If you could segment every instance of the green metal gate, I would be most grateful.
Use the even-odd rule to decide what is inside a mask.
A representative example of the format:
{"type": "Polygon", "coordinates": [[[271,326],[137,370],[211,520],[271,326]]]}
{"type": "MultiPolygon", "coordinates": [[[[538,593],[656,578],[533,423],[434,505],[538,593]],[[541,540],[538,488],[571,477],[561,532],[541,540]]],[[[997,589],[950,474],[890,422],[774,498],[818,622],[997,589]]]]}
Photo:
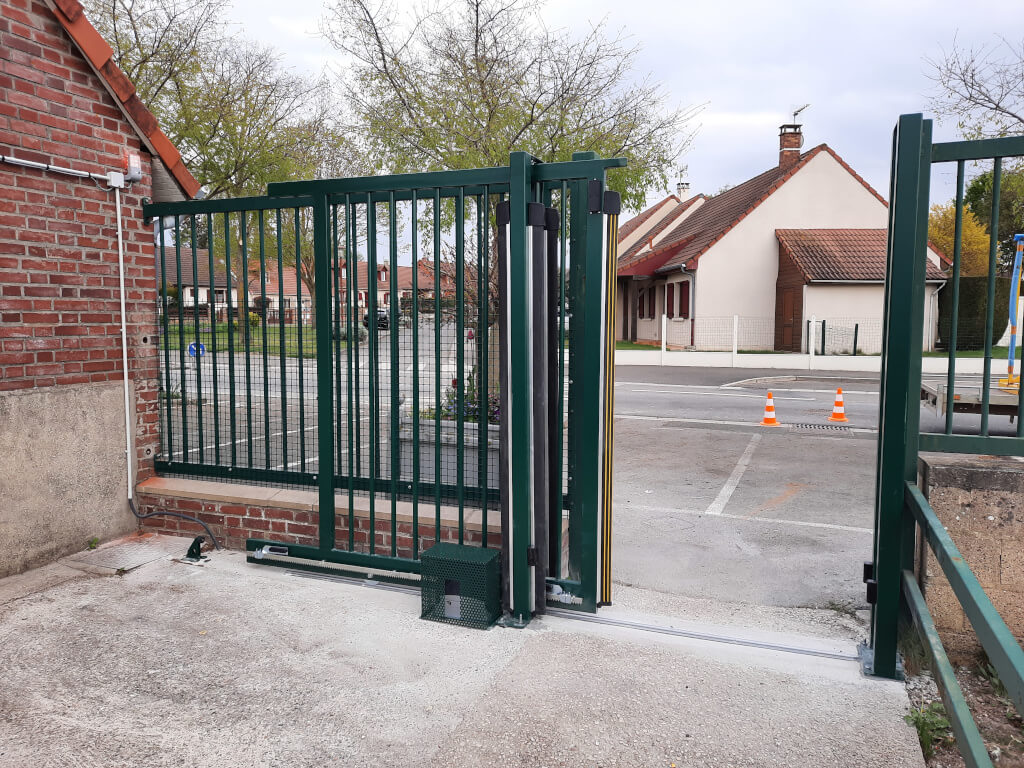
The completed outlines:
{"type": "MultiPolygon", "coordinates": [[[[935,451],[967,454],[1024,455],[1024,423],[1017,419],[1014,437],[991,435],[992,348],[997,307],[994,300],[997,269],[1000,180],[1004,159],[1024,157],[1024,137],[932,144],[932,122],[915,113],[901,117],[894,133],[889,224],[873,561],[865,566],[869,602],[873,603],[870,640],[865,657],[866,672],[893,679],[902,675],[897,647],[900,615],[911,617],[932,657],[933,667],[959,747],[969,766],[991,766],[990,760],[936,631],[914,573],[914,555],[919,536],[929,545],[1019,713],[1024,713],[1024,652],[963,559],[918,486],[918,451],[935,451]],[[961,231],[967,163],[982,163],[993,172],[993,197],[989,220],[990,244],[981,405],[978,424],[954,429],[954,412],[962,409],[956,402],[957,307],[960,299],[961,231]],[[956,232],[948,285],[954,306],[948,342],[946,408],[943,434],[920,433],[920,409],[930,182],[933,164],[956,163],[956,232]]],[[[1024,386],[1018,391],[1017,414],[1024,403],[1024,386]]]]}
{"type": "Polygon", "coordinates": [[[312,567],[336,565],[417,574],[423,550],[442,540],[487,547],[498,544],[488,533],[500,519],[504,492],[511,507],[502,532],[512,575],[509,611],[522,622],[544,606],[544,583],[553,585],[563,606],[591,611],[610,598],[610,356],[607,333],[613,316],[613,247],[608,228],[618,210],[614,195],[605,193],[605,172],[626,162],[580,152],[569,162],[542,164],[525,153],[514,153],[504,168],[271,184],[265,197],[149,204],[143,213],[159,220],[158,253],[162,449],[155,466],[159,473],[316,489],[319,513],[308,531],[268,521],[266,537],[247,541],[250,559],[271,552],[262,562],[312,567]],[[530,378],[542,330],[534,327],[527,211],[531,204],[549,209],[551,353],[550,430],[551,504],[547,521],[546,578],[533,579],[536,547],[533,450],[541,436],[532,425],[530,406],[538,384],[530,378]],[[507,245],[507,278],[501,285],[495,268],[499,245],[507,245]],[[505,327],[509,357],[501,360],[496,336],[505,327]],[[509,213],[504,229],[497,226],[496,210],[504,203],[509,213]],[[504,457],[510,470],[507,489],[499,481],[504,457]],[[501,422],[509,429],[506,447],[499,451],[501,422]]]}

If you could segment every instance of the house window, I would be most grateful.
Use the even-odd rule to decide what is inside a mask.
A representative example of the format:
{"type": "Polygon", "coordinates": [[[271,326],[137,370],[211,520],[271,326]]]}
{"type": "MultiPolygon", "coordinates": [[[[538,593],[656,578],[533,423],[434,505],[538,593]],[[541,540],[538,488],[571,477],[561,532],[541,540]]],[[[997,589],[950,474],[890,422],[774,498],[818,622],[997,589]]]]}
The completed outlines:
{"type": "Polygon", "coordinates": [[[655,304],[656,292],[653,287],[648,290],[648,317],[652,318],[656,318],[656,311],[655,304]]]}
{"type": "Polygon", "coordinates": [[[666,292],[666,310],[668,318],[671,319],[675,317],[675,285],[671,283],[667,285],[666,292]]]}
{"type": "Polygon", "coordinates": [[[690,319],[690,285],[688,282],[680,283],[680,317],[684,319],[690,319]]]}
{"type": "Polygon", "coordinates": [[[646,293],[645,289],[639,289],[637,303],[638,307],[638,311],[637,315],[638,319],[643,319],[647,316],[645,315],[646,299],[646,293]]]}

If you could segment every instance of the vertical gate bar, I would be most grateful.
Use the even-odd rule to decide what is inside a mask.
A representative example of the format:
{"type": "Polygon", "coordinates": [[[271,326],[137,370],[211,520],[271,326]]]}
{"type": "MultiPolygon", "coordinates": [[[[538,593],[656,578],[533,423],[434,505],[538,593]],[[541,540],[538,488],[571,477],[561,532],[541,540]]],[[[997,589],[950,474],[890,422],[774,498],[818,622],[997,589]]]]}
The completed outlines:
{"type": "Polygon", "coordinates": [[[435,188],[433,198],[433,254],[434,258],[435,310],[434,319],[435,323],[435,364],[434,368],[435,380],[434,418],[435,422],[434,448],[435,452],[434,462],[435,472],[435,519],[434,542],[440,544],[441,512],[441,402],[441,346],[442,342],[441,323],[441,301],[442,283],[441,276],[440,189],[435,188]]]}
{"type": "Polygon", "coordinates": [[[556,551],[552,563],[557,578],[561,578],[563,574],[562,552],[563,548],[563,469],[565,462],[565,403],[566,299],[566,286],[568,191],[567,181],[560,182],[559,213],[559,246],[558,269],[559,288],[558,293],[558,314],[557,415],[555,449],[558,470],[553,482],[557,488],[557,502],[552,507],[551,513],[557,520],[553,537],[556,551]]]}
{"type": "Polygon", "coordinates": [[[533,526],[531,488],[532,421],[529,416],[531,381],[530,272],[527,215],[531,177],[531,156],[524,152],[515,152],[510,154],[509,216],[509,249],[506,279],[509,283],[508,308],[509,375],[511,411],[508,416],[510,430],[508,447],[511,463],[510,493],[509,560],[511,613],[519,623],[528,623],[531,617],[532,575],[529,560],[533,526]]]}
{"type": "Polygon", "coordinates": [[[297,367],[298,380],[299,420],[299,431],[300,471],[306,473],[305,418],[304,366],[305,351],[302,331],[303,311],[302,297],[301,238],[301,209],[295,208],[295,267],[296,271],[297,307],[296,321],[297,341],[299,351],[297,367]]]}
{"type": "Polygon", "coordinates": [[[872,623],[873,675],[895,679],[898,675],[897,635],[901,590],[901,574],[908,551],[913,546],[912,523],[905,509],[904,482],[916,478],[924,296],[924,289],[931,148],[931,123],[918,114],[901,116],[896,130],[892,203],[890,208],[884,324],[886,328],[879,424],[878,473],[876,495],[874,558],[877,594],[872,623]]]}
{"type": "Polygon", "coordinates": [[[252,424],[252,415],[251,350],[251,324],[249,320],[249,280],[248,227],[247,216],[246,212],[240,212],[240,243],[241,253],[240,282],[242,293],[239,312],[244,312],[244,318],[242,326],[245,355],[246,422],[247,432],[247,467],[252,468],[253,429],[252,424]]]}
{"type": "Polygon", "coordinates": [[[457,194],[455,217],[456,229],[456,278],[456,401],[457,405],[456,420],[456,480],[458,504],[458,542],[461,546],[464,542],[464,508],[465,504],[464,481],[464,450],[465,374],[464,350],[465,338],[464,285],[465,273],[464,269],[465,249],[465,203],[464,188],[460,187],[457,194]]]}
{"type": "Polygon", "coordinates": [[[216,311],[215,269],[213,215],[208,213],[206,219],[209,271],[209,278],[210,282],[208,308],[210,312],[211,328],[211,342],[213,389],[214,441],[215,464],[220,465],[220,424],[219,413],[218,364],[219,360],[218,349],[219,344],[216,311]]]}
{"type": "MultiPolygon", "coordinates": [[[[287,375],[285,342],[286,338],[285,317],[285,304],[284,291],[282,211],[279,207],[276,212],[278,304],[279,363],[280,367],[280,400],[282,444],[282,463],[283,469],[288,470],[288,430],[287,407],[287,375]]],[[[300,357],[303,351],[299,349],[300,357]]]]}
{"type": "Polygon", "coordinates": [[[531,455],[533,517],[532,521],[533,573],[533,601],[535,614],[545,613],[546,589],[545,577],[547,573],[549,551],[547,542],[550,493],[549,431],[548,408],[551,402],[548,389],[550,358],[548,354],[549,330],[549,296],[550,282],[548,272],[549,253],[548,210],[543,203],[529,203],[527,218],[528,230],[531,246],[529,250],[530,270],[531,386],[527,401],[533,436],[531,455]]]}
{"type": "Polygon", "coordinates": [[[567,484],[570,501],[568,513],[568,578],[581,581],[582,568],[583,524],[579,495],[578,458],[581,447],[580,419],[582,415],[578,403],[584,382],[583,364],[584,358],[582,345],[576,343],[579,336],[575,329],[583,323],[586,313],[583,291],[584,284],[586,217],[586,183],[574,181],[569,187],[569,244],[567,316],[573,318],[573,325],[566,329],[569,342],[567,401],[566,405],[568,429],[566,444],[567,458],[567,484]]]}
{"type": "MultiPolygon", "coordinates": [[[[353,378],[354,390],[354,410],[351,418],[354,422],[356,446],[355,456],[356,462],[355,476],[362,477],[362,436],[360,411],[361,407],[360,394],[360,342],[357,327],[354,339],[350,339],[350,344],[354,344],[352,357],[354,374],[353,378]]],[[[351,199],[347,198],[350,202],[352,218],[351,232],[352,244],[351,250],[352,258],[352,265],[347,274],[352,284],[352,294],[353,308],[357,316],[356,321],[358,325],[359,293],[358,273],[359,261],[357,250],[357,218],[355,204],[351,204],[351,199]]],[[[366,327],[369,333],[369,322],[366,327]]]]}
{"type": "Polygon", "coordinates": [[[316,303],[318,438],[318,538],[319,547],[322,552],[328,552],[335,547],[334,461],[333,444],[334,415],[332,411],[331,326],[330,283],[330,211],[326,193],[314,196],[312,205],[313,219],[313,238],[315,273],[313,294],[320,299],[316,303]]]}
{"type": "Polygon", "coordinates": [[[347,465],[348,515],[347,519],[348,541],[348,551],[354,551],[354,512],[355,454],[359,447],[354,443],[355,421],[357,417],[357,410],[353,402],[353,365],[352,354],[354,338],[358,336],[358,316],[353,327],[353,266],[357,267],[354,242],[355,234],[355,224],[350,195],[345,195],[345,248],[344,271],[346,318],[346,385],[348,412],[348,460],[347,465]]]}
{"type": "Polygon", "coordinates": [[[989,431],[990,396],[991,392],[991,360],[995,306],[996,264],[998,252],[998,235],[1002,158],[996,157],[993,161],[993,188],[989,230],[990,234],[985,333],[985,350],[982,387],[982,405],[980,434],[988,437],[989,431]]]}
{"type": "Polygon", "coordinates": [[[376,482],[379,470],[380,457],[379,436],[379,384],[378,351],[377,347],[378,335],[377,293],[378,283],[376,249],[376,205],[367,194],[367,245],[368,267],[367,273],[368,325],[370,425],[369,446],[370,451],[369,504],[369,554],[375,554],[376,532],[375,511],[376,482]]]}
{"type": "Polygon", "coordinates": [[[947,384],[946,393],[945,434],[952,434],[954,414],[955,375],[959,306],[962,246],[962,232],[964,193],[964,182],[965,160],[959,160],[957,164],[957,173],[955,211],[954,251],[952,271],[952,300],[951,323],[948,342],[947,384]]]}
{"type": "Polygon", "coordinates": [[[181,266],[180,217],[175,216],[175,250],[177,274],[178,301],[177,303],[179,347],[179,374],[180,382],[182,462],[189,462],[187,417],[187,405],[188,401],[185,356],[185,347],[183,322],[184,302],[181,266]]]}
{"type": "Polygon", "coordinates": [[[420,477],[419,472],[419,409],[419,345],[418,328],[419,324],[418,305],[419,287],[418,283],[419,263],[417,223],[418,219],[418,208],[417,191],[413,189],[411,199],[411,249],[412,271],[412,404],[412,505],[413,509],[412,532],[412,555],[414,560],[419,560],[419,537],[418,514],[420,477]]]}
{"type": "MultiPolygon", "coordinates": [[[[603,546],[601,565],[600,604],[610,604],[612,593],[611,573],[614,451],[614,372],[616,293],[616,274],[618,249],[617,240],[618,218],[619,210],[609,207],[606,202],[604,211],[607,216],[606,242],[607,262],[605,282],[607,292],[605,322],[603,330],[607,337],[605,341],[605,430],[604,506],[602,519],[603,531],[601,538],[603,546]]],[[[608,193],[604,197],[617,197],[617,193],[608,193]]]]}
{"type": "Polygon", "coordinates": [[[387,274],[388,278],[389,297],[390,377],[391,381],[389,411],[390,439],[390,476],[391,502],[390,506],[391,528],[391,557],[397,556],[397,503],[400,468],[399,432],[400,405],[399,400],[400,395],[399,374],[400,370],[399,351],[399,334],[397,260],[398,254],[395,194],[393,190],[389,194],[388,208],[389,230],[389,258],[387,274]]]}
{"type": "Polygon", "coordinates": [[[230,213],[224,212],[224,221],[225,272],[227,283],[226,295],[227,299],[227,339],[229,388],[229,414],[231,467],[237,466],[237,444],[236,435],[237,431],[236,400],[235,351],[234,343],[237,320],[237,314],[239,310],[237,295],[237,279],[233,278],[231,267],[231,240],[230,213]],[[232,314],[232,304],[236,306],[232,314]]]}
{"type": "MultiPolygon", "coordinates": [[[[333,349],[333,389],[335,401],[335,414],[338,419],[342,413],[341,386],[341,332],[340,260],[338,256],[339,241],[338,236],[338,205],[333,200],[330,204],[331,220],[331,242],[330,246],[331,262],[331,271],[333,278],[332,294],[333,300],[332,327],[333,349]]],[[[335,435],[336,467],[340,467],[342,463],[342,431],[335,422],[335,435]]]]}
{"type": "MultiPolygon", "coordinates": [[[[168,301],[166,271],[166,251],[164,222],[161,217],[159,224],[159,237],[163,333],[162,340],[164,356],[164,390],[166,425],[165,457],[168,462],[173,462],[173,437],[171,397],[170,360],[169,350],[170,344],[168,314],[168,301]]],[[[180,289],[177,303],[180,311],[180,289]]]]}
{"type": "Polygon", "coordinates": [[[490,290],[489,265],[490,256],[489,223],[490,196],[489,187],[485,184],[483,194],[478,199],[481,225],[478,237],[480,242],[478,265],[479,286],[478,291],[478,331],[477,335],[478,353],[478,418],[482,426],[478,440],[479,462],[478,480],[481,502],[481,538],[483,547],[488,548],[488,507],[489,471],[490,397],[489,369],[491,364],[489,338],[489,312],[490,290]]]}
{"type": "Polygon", "coordinates": [[[200,352],[201,337],[199,313],[199,292],[200,284],[198,270],[196,215],[190,215],[190,246],[192,258],[193,310],[196,349],[195,350],[196,372],[197,436],[199,464],[205,463],[205,437],[203,427],[203,397],[201,367],[202,358],[200,352]]]}
{"type": "Polygon", "coordinates": [[[264,400],[263,404],[264,424],[264,437],[265,469],[271,469],[271,446],[269,374],[267,306],[266,283],[267,279],[265,255],[265,215],[262,209],[257,214],[259,233],[258,239],[260,280],[260,310],[261,320],[260,325],[262,334],[261,347],[263,370],[264,400]]]}

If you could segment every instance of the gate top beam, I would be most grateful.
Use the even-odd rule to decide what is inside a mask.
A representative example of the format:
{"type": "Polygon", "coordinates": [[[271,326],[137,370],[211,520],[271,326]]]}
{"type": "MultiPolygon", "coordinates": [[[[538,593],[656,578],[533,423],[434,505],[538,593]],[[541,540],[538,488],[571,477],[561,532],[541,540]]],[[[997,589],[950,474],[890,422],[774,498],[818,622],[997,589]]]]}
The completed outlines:
{"type": "Polygon", "coordinates": [[[931,163],[949,162],[960,160],[990,160],[997,157],[1014,157],[1024,155],[1024,136],[1007,137],[991,139],[937,143],[932,145],[931,163]]]}

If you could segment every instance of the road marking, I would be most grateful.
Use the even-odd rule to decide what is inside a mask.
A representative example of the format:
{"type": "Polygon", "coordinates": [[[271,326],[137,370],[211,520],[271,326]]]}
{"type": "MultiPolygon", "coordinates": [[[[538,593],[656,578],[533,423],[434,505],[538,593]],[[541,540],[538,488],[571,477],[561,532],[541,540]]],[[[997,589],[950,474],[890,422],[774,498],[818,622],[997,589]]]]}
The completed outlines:
{"type": "MultiPolygon", "coordinates": [[[[860,527],[818,522],[790,520],[755,516],[727,514],[714,515],[718,518],[729,519],[755,523],[773,523],[801,527],[817,528],[867,534],[874,534],[873,529],[860,527]]],[[[654,507],[629,505],[629,508],[658,514],[679,514],[702,517],[707,516],[706,511],[681,509],[664,507],[654,507]]]]}
{"type": "Polygon", "coordinates": [[[706,515],[721,515],[726,505],[737,487],[751,460],[753,453],[761,439],[761,434],[754,434],[733,470],[727,481],[714,500],[707,508],[706,515]]]}
{"type": "MultiPolygon", "coordinates": [[[[657,393],[678,395],[697,396],[734,397],[762,400],[765,396],[757,394],[745,394],[718,392],[697,392],[691,391],[679,392],[668,390],[634,389],[630,392],[639,393],[657,393]]],[[[779,397],[774,399],[780,400],[799,401],[809,401],[814,402],[816,398],[810,397],[779,397]]],[[[791,390],[794,391],[805,391],[803,390],[791,390]]]]}
{"type": "MultiPolygon", "coordinates": [[[[671,423],[706,425],[717,425],[745,427],[753,429],[760,427],[756,422],[748,422],[677,417],[669,417],[634,414],[627,414],[615,413],[614,419],[629,420],[656,421],[671,423]]],[[[848,431],[852,433],[877,434],[878,429],[847,427],[848,431]]],[[[836,439],[836,435],[825,433],[819,435],[806,433],[801,434],[802,437],[827,438],[836,439]]],[[[792,432],[793,427],[784,423],[782,427],[786,428],[786,433],[792,432]]]]}

